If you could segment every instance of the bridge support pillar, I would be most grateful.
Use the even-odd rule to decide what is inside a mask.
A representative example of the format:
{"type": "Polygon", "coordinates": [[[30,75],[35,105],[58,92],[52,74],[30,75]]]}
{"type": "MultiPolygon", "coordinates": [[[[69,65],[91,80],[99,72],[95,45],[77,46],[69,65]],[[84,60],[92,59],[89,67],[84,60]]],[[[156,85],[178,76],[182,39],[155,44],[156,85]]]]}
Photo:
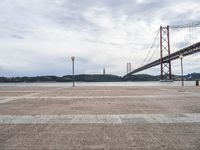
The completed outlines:
{"type": "Polygon", "coordinates": [[[171,61],[165,62],[163,61],[163,57],[171,55],[170,54],[170,41],[169,30],[169,26],[163,27],[164,26],[160,26],[160,56],[161,64],[160,62],[161,66],[161,80],[166,80],[164,81],[171,80],[172,80],[171,69],[171,61]]]}

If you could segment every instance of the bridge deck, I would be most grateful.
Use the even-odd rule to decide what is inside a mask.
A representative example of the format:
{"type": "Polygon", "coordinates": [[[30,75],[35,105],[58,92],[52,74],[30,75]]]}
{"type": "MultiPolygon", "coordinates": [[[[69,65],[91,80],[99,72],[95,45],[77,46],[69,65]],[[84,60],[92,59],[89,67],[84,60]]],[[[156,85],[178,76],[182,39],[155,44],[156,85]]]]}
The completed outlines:
{"type": "MultiPolygon", "coordinates": [[[[163,63],[175,60],[176,59],[178,59],[181,54],[184,56],[186,56],[191,55],[195,53],[200,52],[200,42],[196,43],[187,47],[177,51],[173,53],[168,56],[163,57],[163,63]]],[[[143,66],[136,69],[125,75],[124,78],[128,76],[144,70],[148,69],[152,67],[154,67],[160,64],[161,63],[161,59],[157,59],[159,60],[156,60],[143,66]]]]}

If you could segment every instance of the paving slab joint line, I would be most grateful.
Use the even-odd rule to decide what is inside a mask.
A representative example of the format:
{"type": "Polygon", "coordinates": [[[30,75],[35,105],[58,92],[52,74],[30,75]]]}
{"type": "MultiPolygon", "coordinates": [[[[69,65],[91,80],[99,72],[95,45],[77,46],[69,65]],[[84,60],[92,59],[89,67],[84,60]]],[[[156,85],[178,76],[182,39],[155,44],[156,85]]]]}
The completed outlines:
{"type": "Polygon", "coordinates": [[[0,104],[5,103],[16,100],[24,98],[29,98],[30,96],[34,96],[39,94],[41,93],[32,93],[30,94],[24,95],[22,96],[12,97],[1,100],[0,99],[0,104]]]}
{"type": "Polygon", "coordinates": [[[49,90],[42,92],[35,92],[30,94],[19,96],[13,97],[9,97],[5,99],[1,100],[0,99],[0,104],[1,104],[13,101],[24,98],[28,99],[33,97],[38,98],[40,97],[36,97],[38,96],[36,95],[43,94],[57,90],[62,89],[63,89],[63,87],[61,88],[57,88],[50,90],[49,90]]]}
{"type": "MultiPolygon", "coordinates": [[[[163,95],[159,96],[155,95],[157,96],[150,95],[130,96],[41,96],[38,94],[40,96],[29,96],[24,98],[31,99],[112,99],[125,98],[129,99],[130,98],[156,98],[163,97],[161,98],[165,97],[168,98],[173,97],[175,96],[163,95]]],[[[183,95],[176,95],[176,97],[189,97],[191,96],[183,95]]],[[[198,96],[196,97],[200,97],[200,95],[193,95],[193,97],[198,96]]],[[[15,97],[18,98],[20,97],[15,97]]]]}

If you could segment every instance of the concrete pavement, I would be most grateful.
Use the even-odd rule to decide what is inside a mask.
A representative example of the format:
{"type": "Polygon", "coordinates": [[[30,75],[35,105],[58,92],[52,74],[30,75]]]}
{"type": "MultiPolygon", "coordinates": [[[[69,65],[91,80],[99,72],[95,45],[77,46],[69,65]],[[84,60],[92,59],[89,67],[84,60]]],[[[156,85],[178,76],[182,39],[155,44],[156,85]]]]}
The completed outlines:
{"type": "Polygon", "coordinates": [[[77,87],[73,88],[65,87],[59,87],[7,86],[0,86],[0,149],[79,149],[200,149],[200,87],[77,87]]]}

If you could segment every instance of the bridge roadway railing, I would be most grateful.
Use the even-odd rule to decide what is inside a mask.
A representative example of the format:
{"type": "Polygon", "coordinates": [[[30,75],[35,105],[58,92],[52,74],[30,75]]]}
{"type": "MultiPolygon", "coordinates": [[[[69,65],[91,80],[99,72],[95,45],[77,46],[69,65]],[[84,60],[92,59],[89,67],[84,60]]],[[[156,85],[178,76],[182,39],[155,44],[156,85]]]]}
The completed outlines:
{"type": "MultiPolygon", "coordinates": [[[[194,44],[184,48],[171,54],[168,56],[163,57],[163,63],[165,63],[173,60],[178,59],[181,54],[184,56],[187,56],[195,53],[200,52],[200,42],[198,42],[194,44]]],[[[157,59],[159,60],[156,60],[150,63],[136,69],[125,75],[123,78],[126,78],[128,76],[141,71],[145,70],[158,65],[161,63],[161,59],[157,59]]]]}

